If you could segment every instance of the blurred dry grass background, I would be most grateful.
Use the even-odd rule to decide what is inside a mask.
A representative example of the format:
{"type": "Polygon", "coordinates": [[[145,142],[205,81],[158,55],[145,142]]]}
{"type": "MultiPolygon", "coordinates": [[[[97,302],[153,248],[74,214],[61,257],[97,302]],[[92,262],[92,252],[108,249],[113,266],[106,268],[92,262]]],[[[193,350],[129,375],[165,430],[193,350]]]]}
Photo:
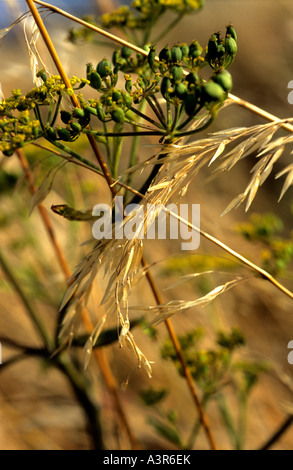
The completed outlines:
{"type": "MultiPolygon", "coordinates": [[[[286,406],[292,402],[293,380],[293,366],[287,363],[288,343],[293,337],[292,301],[262,280],[254,280],[229,292],[208,307],[181,313],[172,320],[178,334],[183,334],[196,327],[203,326],[207,333],[204,345],[213,345],[216,329],[240,326],[247,339],[246,354],[250,357],[268,360],[273,368],[271,372],[263,375],[252,393],[249,410],[246,449],[259,448],[278,427],[288,413],[286,406]]],[[[231,22],[237,31],[239,48],[237,57],[231,68],[234,80],[233,93],[282,118],[292,116],[292,107],[287,100],[289,81],[293,79],[292,55],[293,45],[293,3],[289,0],[206,0],[205,7],[199,16],[191,15],[183,20],[161,45],[182,41],[189,43],[196,38],[203,46],[215,30],[225,31],[225,25],[231,22]]],[[[89,440],[83,415],[63,377],[37,360],[29,358],[0,373],[0,449],[88,449],[89,440]]],[[[33,299],[47,324],[53,328],[65,285],[37,212],[28,218],[30,196],[23,185],[14,191],[2,192],[0,202],[1,225],[0,238],[1,247],[29,296],[33,299]]],[[[171,391],[167,403],[178,410],[180,427],[186,432],[197,415],[183,379],[179,378],[172,365],[161,359],[159,352],[160,345],[167,335],[163,324],[158,329],[158,340],[154,343],[138,328],[135,333],[139,346],[154,363],[151,383],[140,370],[134,374],[122,399],[132,429],[143,447],[168,449],[169,444],[157,436],[147,423],[148,410],[140,404],[138,393],[144,386],[165,386],[171,391]]],[[[246,186],[254,159],[245,159],[231,171],[198,190],[199,180],[189,192],[185,202],[201,204],[201,227],[257,263],[259,259],[259,248],[244,241],[235,230],[236,224],[247,219],[242,207],[220,219],[220,214],[231,200],[246,186]]],[[[87,208],[107,198],[103,182],[84,172],[66,169],[65,181],[59,177],[44,205],[50,210],[51,204],[70,202],[80,208],[87,208]]],[[[17,87],[25,90],[32,85],[28,56],[21,29],[19,25],[11,38],[7,37],[1,47],[1,85],[5,96],[11,89],[17,87]]],[[[75,47],[66,41],[67,31],[71,24],[54,16],[47,17],[52,37],[68,75],[84,76],[86,62],[96,63],[110,50],[87,45],[75,47]]],[[[38,339],[17,296],[3,276],[0,281],[0,333],[28,345],[38,345],[38,339]]],[[[276,212],[282,218],[287,236],[292,232],[292,188],[281,202],[277,203],[282,184],[271,177],[260,190],[250,212],[276,212]]],[[[112,404],[95,363],[91,361],[89,373],[94,380],[98,399],[101,405],[107,445],[113,449],[126,449],[129,444],[116,419],[112,404]]],[[[90,235],[91,227],[72,224],[50,215],[58,236],[73,269],[86,250],[79,245],[90,235]]],[[[237,126],[249,126],[263,121],[245,110],[232,106],[222,112],[211,130],[237,126]]],[[[118,384],[124,380],[134,364],[127,351],[111,346],[105,350],[118,384]]],[[[194,286],[185,285],[168,292],[162,290],[177,278],[163,274],[160,263],[152,271],[165,298],[193,298],[199,294],[194,286]]],[[[146,241],[146,256],[150,263],[180,252],[179,245],[170,242],[146,241]]],[[[230,443],[222,430],[221,420],[212,404],[208,409],[211,425],[220,449],[230,449],[230,443]]],[[[139,284],[133,291],[133,303],[153,304],[153,298],[146,284],[139,284]]],[[[273,447],[284,450],[293,448],[293,430],[292,426],[273,447]]],[[[16,159],[0,161],[5,171],[21,175],[16,159]]],[[[199,253],[224,254],[207,242],[202,240],[199,253]]],[[[97,5],[109,9],[109,2],[92,0],[92,12],[97,5]]],[[[202,432],[197,442],[197,448],[208,448],[202,432]]],[[[14,352],[6,347],[2,349],[3,361],[14,352]]],[[[292,276],[282,280],[292,290],[292,276]]],[[[291,158],[288,151],[280,165],[291,158]]],[[[201,172],[203,180],[208,174],[208,169],[201,172]]],[[[143,154],[151,150],[147,147],[142,147],[143,154]]],[[[94,298],[99,298],[99,285],[94,298]]]]}

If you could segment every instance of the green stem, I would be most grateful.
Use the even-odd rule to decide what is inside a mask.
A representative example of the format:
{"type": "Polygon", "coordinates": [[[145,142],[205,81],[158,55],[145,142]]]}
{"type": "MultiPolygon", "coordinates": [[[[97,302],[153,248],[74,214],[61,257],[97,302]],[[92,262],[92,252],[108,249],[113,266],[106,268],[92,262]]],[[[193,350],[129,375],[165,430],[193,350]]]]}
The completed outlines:
{"type": "Polygon", "coordinates": [[[166,125],[166,121],[163,116],[163,119],[162,117],[159,110],[158,110],[153,102],[152,103],[151,97],[146,97],[146,100],[153,111],[156,115],[159,120],[164,128],[166,128],[167,124],[166,125]]]}
{"type": "MultiPolygon", "coordinates": [[[[58,99],[55,110],[50,126],[53,127],[57,118],[58,114],[62,99],[62,95],[60,92],[58,99]]],[[[50,119],[50,117],[48,114],[47,122],[47,124],[50,119]]]]}
{"type": "Polygon", "coordinates": [[[164,124],[165,127],[166,125],[166,121],[164,113],[160,104],[155,94],[154,94],[149,97],[153,100],[156,107],[160,114],[162,120],[164,124]]]}
{"type": "Polygon", "coordinates": [[[44,126],[41,115],[40,110],[38,105],[36,104],[34,108],[34,113],[36,117],[36,118],[40,123],[42,130],[44,130],[44,126]]]}
{"type": "Polygon", "coordinates": [[[111,169],[112,171],[112,177],[114,180],[117,179],[118,173],[118,167],[121,154],[122,144],[122,138],[121,133],[123,126],[123,124],[117,123],[114,128],[120,136],[114,138],[113,141],[113,152],[111,169]]]}
{"type": "Polygon", "coordinates": [[[15,276],[7,261],[3,255],[0,250],[0,264],[9,281],[20,298],[39,334],[49,351],[51,346],[51,341],[47,332],[47,331],[39,317],[35,309],[30,302],[27,297],[17,278],[15,276]]]}
{"type": "Polygon", "coordinates": [[[80,155],[72,149],[59,141],[52,141],[48,139],[49,142],[56,147],[67,153],[82,163],[91,168],[97,171],[98,171],[98,173],[102,175],[103,174],[99,167],[98,167],[94,164],[80,155]]]}
{"type": "Polygon", "coordinates": [[[194,113],[187,118],[180,126],[178,126],[176,130],[179,131],[182,129],[193,120],[198,113],[202,108],[202,106],[199,106],[199,107],[195,109],[194,113]]]}
{"type": "Polygon", "coordinates": [[[74,391],[76,396],[84,411],[91,428],[91,438],[92,436],[94,450],[103,450],[104,448],[101,425],[100,422],[100,410],[98,404],[92,396],[91,392],[89,389],[89,383],[81,373],[77,369],[68,355],[63,353],[57,357],[56,364],[60,371],[64,373],[66,377],[69,381],[74,391]]]}
{"type": "Polygon", "coordinates": [[[155,126],[161,128],[162,128],[162,125],[158,123],[148,116],[142,113],[138,110],[135,108],[131,107],[130,109],[136,114],[145,120],[149,122],[155,126]]]}
{"type": "Polygon", "coordinates": [[[196,133],[200,132],[206,129],[212,124],[215,119],[216,116],[213,116],[213,114],[210,118],[202,127],[198,128],[188,131],[180,133],[181,132],[176,132],[174,133],[174,137],[183,137],[195,134],[196,133]]]}
{"type": "Polygon", "coordinates": [[[100,136],[117,137],[121,136],[122,137],[131,137],[136,135],[139,136],[160,136],[164,135],[163,129],[160,133],[160,131],[157,131],[153,130],[155,131],[151,131],[127,132],[123,132],[119,133],[115,132],[109,132],[106,134],[102,132],[96,131],[85,131],[86,134],[90,134],[100,136]]]}

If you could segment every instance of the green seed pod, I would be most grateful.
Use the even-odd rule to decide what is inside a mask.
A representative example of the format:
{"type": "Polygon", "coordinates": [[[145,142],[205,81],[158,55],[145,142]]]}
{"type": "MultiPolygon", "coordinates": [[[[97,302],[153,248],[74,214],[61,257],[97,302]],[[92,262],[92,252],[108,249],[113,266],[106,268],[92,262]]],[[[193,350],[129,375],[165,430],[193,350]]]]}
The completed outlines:
{"type": "Polygon", "coordinates": [[[232,25],[228,25],[226,28],[226,36],[229,35],[237,42],[237,35],[235,30],[232,25]]]}
{"type": "Polygon", "coordinates": [[[104,78],[112,74],[111,66],[111,63],[106,59],[104,59],[98,63],[96,69],[96,70],[101,77],[102,78],[104,78]]]}
{"type": "Polygon", "coordinates": [[[64,128],[58,128],[57,131],[58,136],[61,140],[66,141],[70,141],[72,137],[69,130],[64,128]]]}
{"type": "Polygon", "coordinates": [[[85,109],[85,111],[87,114],[91,114],[95,116],[97,116],[97,109],[93,107],[89,106],[88,105],[85,109]]]}
{"type": "Polygon", "coordinates": [[[174,46],[173,48],[172,46],[171,52],[172,56],[172,60],[175,62],[180,62],[182,59],[182,52],[180,47],[178,46],[174,46]]]}
{"type": "Polygon", "coordinates": [[[114,102],[118,102],[118,101],[122,100],[122,95],[120,91],[116,90],[115,89],[112,93],[112,99],[114,102]]]}
{"type": "Polygon", "coordinates": [[[128,109],[129,108],[132,106],[132,100],[133,102],[131,95],[127,93],[123,93],[123,99],[124,103],[128,109]]]}
{"type": "Polygon", "coordinates": [[[172,58],[172,54],[170,48],[166,46],[160,51],[159,55],[159,59],[162,61],[167,62],[171,61],[172,58]]]}
{"type": "Polygon", "coordinates": [[[116,66],[118,61],[119,55],[119,51],[117,50],[116,49],[113,53],[112,58],[112,62],[114,66],[116,66]]]}
{"type": "Polygon", "coordinates": [[[7,157],[11,157],[14,153],[14,150],[10,149],[8,150],[6,150],[2,151],[3,155],[7,157]]]}
{"type": "Polygon", "coordinates": [[[148,62],[150,67],[153,72],[155,72],[155,63],[156,51],[154,47],[152,45],[151,47],[148,54],[148,62]]]}
{"type": "Polygon", "coordinates": [[[207,55],[207,59],[210,64],[217,60],[218,56],[218,39],[216,34],[213,34],[210,38],[208,44],[207,55]]]}
{"type": "Polygon", "coordinates": [[[160,90],[163,97],[167,100],[169,99],[169,90],[171,87],[171,82],[169,78],[167,77],[163,77],[161,84],[160,90]]]}
{"type": "Polygon", "coordinates": [[[199,78],[197,74],[193,72],[192,72],[188,74],[185,79],[188,83],[190,85],[195,84],[199,82],[199,78]]]}
{"type": "Polygon", "coordinates": [[[218,84],[211,80],[209,80],[204,84],[203,88],[202,97],[201,95],[202,101],[203,103],[218,102],[223,101],[225,98],[225,93],[222,87],[218,84]]]}
{"type": "Polygon", "coordinates": [[[33,129],[33,134],[35,139],[36,139],[40,136],[41,132],[41,128],[38,126],[34,126],[33,129]]]}
{"type": "Polygon", "coordinates": [[[182,44],[184,45],[181,45],[182,58],[184,59],[184,58],[188,57],[189,53],[189,46],[186,44],[182,44]]]}
{"type": "Polygon", "coordinates": [[[101,77],[99,73],[95,71],[92,71],[90,74],[90,79],[89,77],[90,82],[90,86],[95,89],[99,91],[102,85],[102,81],[101,77]]]}
{"type": "Polygon", "coordinates": [[[97,107],[97,116],[99,120],[104,121],[105,121],[106,118],[102,105],[99,104],[97,107]]]}
{"type": "Polygon", "coordinates": [[[191,116],[194,112],[195,111],[198,100],[196,96],[193,94],[188,94],[185,99],[184,102],[185,111],[188,116],[191,116]]]}
{"type": "Polygon", "coordinates": [[[170,73],[172,77],[173,81],[173,82],[177,82],[182,81],[184,74],[183,69],[181,66],[175,65],[170,69],[170,73]]]}
{"type": "Polygon", "coordinates": [[[235,40],[232,36],[228,35],[227,34],[225,41],[225,45],[226,53],[230,56],[234,58],[237,52],[237,44],[235,40]]]}
{"type": "Polygon", "coordinates": [[[71,129],[75,132],[78,133],[82,130],[82,126],[77,122],[71,122],[70,125],[71,129]]]}
{"type": "Polygon", "coordinates": [[[36,76],[42,79],[42,80],[45,84],[47,80],[47,77],[45,73],[44,69],[43,69],[39,71],[36,76]]]}
{"type": "Polygon", "coordinates": [[[217,57],[219,61],[220,61],[223,56],[224,56],[226,52],[226,48],[225,48],[224,44],[219,44],[217,47],[217,57]]]}
{"type": "Polygon", "coordinates": [[[198,42],[196,41],[195,41],[191,43],[189,47],[189,52],[188,56],[192,59],[195,59],[200,56],[202,52],[202,48],[198,42]]]}
{"type": "Polygon", "coordinates": [[[68,124],[68,123],[70,120],[72,116],[71,117],[71,113],[65,110],[61,110],[60,115],[61,119],[63,123],[68,124]]]}
{"type": "Polygon", "coordinates": [[[132,81],[131,79],[127,79],[125,83],[125,88],[128,93],[131,93],[132,89],[132,81]]]}
{"type": "Polygon", "coordinates": [[[226,93],[227,91],[227,93],[231,91],[233,85],[232,80],[232,76],[226,69],[215,74],[212,78],[212,80],[221,86],[226,93]]]}
{"type": "Polygon", "coordinates": [[[55,130],[50,126],[45,129],[45,136],[49,139],[47,140],[55,141],[57,137],[56,134],[55,130]]]}
{"type": "Polygon", "coordinates": [[[124,46],[123,46],[121,50],[121,55],[123,58],[128,59],[132,54],[132,49],[128,48],[130,47],[124,46]]]}
{"type": "Polygon", "coordinates": [[[83,109],[79,108],[75,108],[73,112],[73,116],[79,119],[81,119],[85,117],[85,113],[83,109]]]}
{"type": "Polygon", "coordinates": [[[175,97],[176,95],[179,99],[184,100],[185,97],[187,93],[187,86],[182,83],[180,83],[176,85],[175,90],[175,97]]]}
{"type": "Polygon", "coordinates": [[[90,79],[90,75],[93,70],[93,66],[92,63],[88,63],[86,66],[86,76],[89,81],[90,79]]]}
{"type": "Polygon", "coordinates": [[[118,123],[123,123],[124,121],[125,116],[124,112],[122,108],[116,108],[111,114],[113,120],[118,123]]]}

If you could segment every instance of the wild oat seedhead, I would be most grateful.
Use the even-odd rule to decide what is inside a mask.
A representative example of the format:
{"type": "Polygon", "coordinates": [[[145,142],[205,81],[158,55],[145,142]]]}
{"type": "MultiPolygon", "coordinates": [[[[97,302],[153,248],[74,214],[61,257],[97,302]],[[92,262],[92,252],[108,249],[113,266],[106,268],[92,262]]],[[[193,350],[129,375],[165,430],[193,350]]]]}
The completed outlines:
{"type": "MultiPolygon", "coordinates": [[[[287,119],[278,122],[246,128],[235,128],[211,134],[207,137],[187,144],[175,144],[162,146],[158,154],[128,171],[143,169],[150,164],[158,164],[160,168],[140,203],[141,215],[140,223],[136,225],[135,234],[132,238],[115,239],[114,234],[112,239],[98,242],[85,259],[81,262],[70,280],[70,286],[64,298],[61,308],[68,304],[68,312],[65,317],[60,337],[67,340],[74,335],[79,324],[82,308],[86,305],[94,279],[102,267],[109,280],[101,303],[106,312],[98,322],[87,343],[85,363],[87,364],[93,347],[108,317],[114,313],[121,330],[119,338],[120,347],[126,344],[137,358],[138,368],[142,366],[150,377],[152,366],[136,344],[130,329],[129,309],[128,300],[133,284],[139,281],[144,273],[140,266],[143,250],[142,234],[146,234],[149,227],[168,203],[178,201],[186,192],[190,183],[204,165],[211,165],[220,159],[224,161],[214,170],[214,174],[230,170],[238,161],[254,152],[258,160],[252,171],[252,178],[244,192],[235,198],[224,213],[239,205],[247,198],[246,211],[250,206],[257,191],[272,171],[273,166],[283,153],[285,146],[293,140],[293,136],[281,137],[271,140],[276,132],[287,119]],[[144,210],[148,206],[153,208],[151,212],[144,210]],[[233,149],[225,152],[231,145],[235,145],[233,149]]],[[[157,324],[176,313],[199,305],[204,306],[223,293],[249,278],[239,277],[216,287],[206,295],[193,301],[175,300],[158,306],[134,307],[135,309],[156,312],[157,316],[149,323],[157,324]]],[[[281,195],[281,198],[293,180],[293,169],[291,165],[278,173],[276,178],[288,173],[281,195]]],[[[124,216],[123,226],[131,220],[132,214],[124,216]]]]}

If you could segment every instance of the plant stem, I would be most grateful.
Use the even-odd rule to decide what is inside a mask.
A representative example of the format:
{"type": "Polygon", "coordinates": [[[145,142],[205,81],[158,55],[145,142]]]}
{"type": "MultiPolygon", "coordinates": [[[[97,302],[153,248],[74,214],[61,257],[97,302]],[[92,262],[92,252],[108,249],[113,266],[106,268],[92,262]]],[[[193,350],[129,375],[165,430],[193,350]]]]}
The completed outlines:
{"type": "Polygon", "coordinates": [[[98,405],[92,396],[91,392],[89,390],[89,384],[84,377],[76,368],[73,364],[68,355],[63,353],[64,354],[59,355],[56,364],[59,370],[64,373],[67,379],[69,379],[76,396],[82,407],[90,424],[90,433],[93,443],[94,450],[103,450],[104,446],[101,427],[100,424],[101,421],[100,416],[100,410],[98,405]]]}
{"type": "MultiPolygon", "coordinates": [[[[94,349],[94,352],[107,387],[109,390],[115,404],[116,409],[123,425],[127,432],[130,441],[133,448],[139,448],[136,440],[132,433],[121,403],[114,378],[105,358],[102,351],[94,349]]],[[[66,280],[71,277],[71,272],[62,250],[56,238],[53,227],[49,218],[46,210],[41,203],[38,207],[41,217],[54,249],[61,268],[64,274],[66,280]]],[[[27,180],[29,189],[32,195],[33,195],[36,190],[34,186],[31,172],[24,154],[20,148],[16,152],[19,159],[27,180]]],[[[92,326],[87,313],[84,308],[83,313],[83,320],[88,330],[91,331],[93,327],[92,326]]]]}
{"type": "Polygon", "coordinates": [[[3,255],[0,250],[0,264],[6,276],[16,292],[20,298],[28,313],[32,321],[35,326],[37,331],[44,342],[49,351],[52,345],[52,341],[50,339],[46,329],[44,326],[35,309],[26,295],[23,289],[18,280],[15,276],[11,268],[10,267],[8,262],[3,255]]]}
{"type": "MultiPolygon", "coordinates": [[[[188,367],[187,366],[184,357],[183,357],[180,344],[170,319],[167,319],[164,321],[169,335],[171,339],[178,358],[182,368],[183,374],[187,382],[190,391],[199,413],[200,419],[210,444],[212,450],[218,450],[213,436],[206,416],[203,408],[200,401],[195,385],[188,367]]],[[[156,301],[158,305],[162,304],[163,302],[160,295],[155,283],[149,270],[146,270],[146,276],[156,301]]],[[[143,269],[147,267],[146,261],[142,257],[142,263],[143,269]]]]}
{"type": "Polygon", "coordinates": [[[293,415],[289,415],[284,421],[281,425],[268,440],[259,450],[268,450],[283,434],[291,425],[293,422],[293,415]]]}

